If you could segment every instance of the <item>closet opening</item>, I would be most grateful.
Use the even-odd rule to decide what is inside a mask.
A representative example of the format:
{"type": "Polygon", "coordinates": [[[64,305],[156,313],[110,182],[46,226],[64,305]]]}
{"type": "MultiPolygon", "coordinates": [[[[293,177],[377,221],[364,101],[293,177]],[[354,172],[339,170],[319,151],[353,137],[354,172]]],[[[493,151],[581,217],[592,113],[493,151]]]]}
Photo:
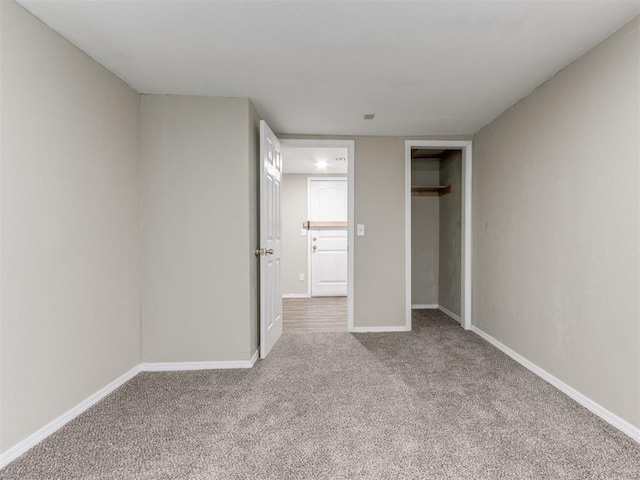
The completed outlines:
{"type": "Polygon", "coordinates": [[[470,291],[471,287],[470,264],[470,234],[471,142],[406,141],[406,217],[407,239],[407,326],[411,326],[411,315],[434,315],[445,319],[444,315],[470,329],[470,291]]]}

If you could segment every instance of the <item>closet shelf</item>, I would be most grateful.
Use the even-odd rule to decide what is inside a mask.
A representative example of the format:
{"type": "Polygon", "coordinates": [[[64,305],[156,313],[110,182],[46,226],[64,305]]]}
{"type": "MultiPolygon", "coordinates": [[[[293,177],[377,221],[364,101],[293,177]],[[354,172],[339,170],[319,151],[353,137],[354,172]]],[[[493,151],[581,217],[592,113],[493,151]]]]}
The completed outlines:
{"type": "Polygon", "coordinates": [[[412,186],[411,188],[412,196],[442,196],[447,194],[451,192],[451,185],[444,186],[412,186]]]}
{"type": "Polygon", "coordinates": [[[316,228],[346,228],[349,224],[345,221],[307,221],[302,223],[302,228],[308,230],[316,228]]]}

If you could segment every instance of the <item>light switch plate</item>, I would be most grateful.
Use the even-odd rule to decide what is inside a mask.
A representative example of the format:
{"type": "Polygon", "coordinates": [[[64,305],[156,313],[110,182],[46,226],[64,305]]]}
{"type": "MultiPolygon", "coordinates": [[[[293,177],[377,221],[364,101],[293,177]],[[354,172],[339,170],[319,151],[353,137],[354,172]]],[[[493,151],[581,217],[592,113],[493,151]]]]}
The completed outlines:
{"type": "Polygon", "coordinates": [[[357,224],[357,236],[364,236],[365,234],[365,225],[363,224],[357,224]]]}

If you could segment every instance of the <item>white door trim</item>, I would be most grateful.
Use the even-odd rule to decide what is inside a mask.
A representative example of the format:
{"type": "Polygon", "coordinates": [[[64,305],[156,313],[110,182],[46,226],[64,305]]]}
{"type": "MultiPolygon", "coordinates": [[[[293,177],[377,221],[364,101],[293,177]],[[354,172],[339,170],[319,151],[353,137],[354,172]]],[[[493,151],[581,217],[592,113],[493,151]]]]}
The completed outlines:
{"type": "MultiPolygon", "coordinates": [[[[347,175],[348,201],[348,225],[347,229],[348,241],[348,271],[347,304],[348,332],[354,331],[354,271],[355,223],[355,191],[354,187],[355,169],[355,140],[306,139],[286,139],[280,138],[281,145],[305,147],[312,147],[347,148],[347,157],[348,171],[347,175]]],[[[308,290],[310,296],[310,282],[308,282],[308,290]]]]}
{"type": "Polygon", "coordinates": [[[461,325],[466,329],[470,329],[472,324],[472,314],[471,310],[472,292],[472,236],[471,232],[472,224],[472,141],[436,140],[405,140],[405,257],[406,265],[405,269],[406,275],[406,326],[411,330],[411,148],[416,147],[457,149],[462,151],[462,228],[461,241],[462,245],[461,274],[461,325]]]}

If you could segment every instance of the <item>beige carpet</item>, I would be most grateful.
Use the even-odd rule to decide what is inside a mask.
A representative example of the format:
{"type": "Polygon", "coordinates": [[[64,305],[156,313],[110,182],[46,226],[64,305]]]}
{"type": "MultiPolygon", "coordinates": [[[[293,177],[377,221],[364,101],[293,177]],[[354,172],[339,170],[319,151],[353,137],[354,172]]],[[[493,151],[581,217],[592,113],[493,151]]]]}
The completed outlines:
{"type": "Polygon", "coordinates": [[[640,479],[640,446],[480,339],[440,313],[424,311],[415,314],[414,332],[352,335],[345,333],[285,334],[268,359],[249,370],[141,374],[94,407],[0,472],[0,479],[359,479],[640,479]]]}

